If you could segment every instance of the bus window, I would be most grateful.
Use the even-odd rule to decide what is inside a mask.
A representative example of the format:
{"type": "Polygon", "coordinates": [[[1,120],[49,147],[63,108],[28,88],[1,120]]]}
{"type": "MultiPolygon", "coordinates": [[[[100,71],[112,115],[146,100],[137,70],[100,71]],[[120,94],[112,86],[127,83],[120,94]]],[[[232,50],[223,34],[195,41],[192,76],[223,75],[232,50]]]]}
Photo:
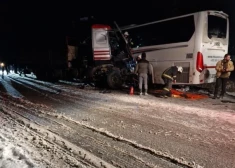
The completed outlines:
{"type": "Polygon", "coordinates": [[[158,45],[174,43],[185,42],[189,41],[193,35],[195,31],[194,16],[193,15],[171,20],[151,24],[138,27],[127,30],[130,34],[133,40],[135,46],[133,47],[135,48],[147,46],[158,45]]]}
{"type": "Polygon", "coordinates": [[[227,30],[227,20],[224,18],[212,15],[208,15],[208,36],[211,40],[212,37],[219,38],[226,38],[227,30]]]}

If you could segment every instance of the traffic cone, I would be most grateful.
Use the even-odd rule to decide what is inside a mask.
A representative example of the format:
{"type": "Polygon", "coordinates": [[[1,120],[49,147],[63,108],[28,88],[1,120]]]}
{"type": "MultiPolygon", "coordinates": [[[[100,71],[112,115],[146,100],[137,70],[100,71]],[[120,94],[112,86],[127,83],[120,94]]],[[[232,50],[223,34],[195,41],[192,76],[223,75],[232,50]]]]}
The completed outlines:
{"type": "Polygon", "coordinates": [[[130,92],[129,93],[130,95],[134,95],[134,87],[132,85],[130,88],[130,92]]]}

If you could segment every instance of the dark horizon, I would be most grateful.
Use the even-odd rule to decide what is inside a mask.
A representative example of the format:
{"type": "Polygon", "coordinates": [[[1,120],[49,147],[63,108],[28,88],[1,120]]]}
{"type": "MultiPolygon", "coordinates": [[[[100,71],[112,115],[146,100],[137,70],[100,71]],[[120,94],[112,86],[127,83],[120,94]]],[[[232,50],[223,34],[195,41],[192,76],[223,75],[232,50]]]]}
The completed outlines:
{"type": "Polygon", "coordinates": [[[217,0],[205,2],[201,1],[190,2],[186,1],[169,0],[160,2],[156,1],[148,1],[148,3],[143,4],[135,3],[135,4],[124,2],[113,2],[113,8],[108,1],[97,2],[97,1],[79,4],[78,2],[51,3],[43,3],[29,2],[25,3],[21,2],[10,3],[9,1],[1,1],[0,8],[0,17],[2,21],[2,24],[0,28],[1,32],[1,38],[0,42],[1,46],[0,54],[0,59],[11,60],[27,52],[32,53],[39,53],[43,51],[48,51],[59,46],[59,41],[64,40],[63,38],[69,33],[69,29],[72,27],[74,22],[79,22],[80,18],[93,16],[97,22],[111,24],[115,21],[121,26],[126,25],[144,23],[159,20],[165,18],[177,16],[204,10],[218,10],[227,13],[230,17],[230,50],[235,44],[235,37],[233,31],[235,23],[231,21],[235,19],[235,14],[233,11],[233,7],[235,6],[235,2],[229,1],[219,1],[217,0]]]}

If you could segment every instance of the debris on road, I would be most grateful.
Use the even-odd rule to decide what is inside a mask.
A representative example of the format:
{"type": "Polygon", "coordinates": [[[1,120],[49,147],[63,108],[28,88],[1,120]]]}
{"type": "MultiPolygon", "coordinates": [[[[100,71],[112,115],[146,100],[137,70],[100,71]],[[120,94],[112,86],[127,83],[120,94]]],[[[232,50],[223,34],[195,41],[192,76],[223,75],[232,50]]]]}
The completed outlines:
{"type": "MultiPolygon", "coordinates": [[[[180,91],[178,90],[172,89],[171,92],[172,93],[172,97],[177,98],[184,98],[194,100],[202,99],[207,98],[209,98],[209,96],[204,94],[193,93],[180,91]]],[[[154,92],[155,94],[160,95],[162,94],[162,90],[155,90],[154,92]]]]}

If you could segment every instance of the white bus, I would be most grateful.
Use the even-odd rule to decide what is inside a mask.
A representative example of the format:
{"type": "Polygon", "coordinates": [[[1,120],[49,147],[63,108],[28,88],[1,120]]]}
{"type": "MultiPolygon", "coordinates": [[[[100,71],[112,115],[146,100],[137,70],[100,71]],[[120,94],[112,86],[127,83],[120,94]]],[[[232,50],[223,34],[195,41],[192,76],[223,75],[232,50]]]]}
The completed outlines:
{"type": "Polygon", "coordinates": [[[221,60],[228,51],[229,31],[229,22],[228,15],[222,12],[216,11],[204,11],[181,16],[139,25],[128,27],[122,29],[123,33],[127,30],[134,43],[132,47],[133,56],[135,57],[143,52],[146,52],[147,58],[153,66],[153,75],[152,82],[156,84],[162,84],[163,82],[161,76],[162,72],[167,68],[174,65],[181,65],[184,69],[183,73],[177,77],[177,84],[202,84],[215,82],[215,73],[216,75],[215,66],[217,61],[221,60]]]}

